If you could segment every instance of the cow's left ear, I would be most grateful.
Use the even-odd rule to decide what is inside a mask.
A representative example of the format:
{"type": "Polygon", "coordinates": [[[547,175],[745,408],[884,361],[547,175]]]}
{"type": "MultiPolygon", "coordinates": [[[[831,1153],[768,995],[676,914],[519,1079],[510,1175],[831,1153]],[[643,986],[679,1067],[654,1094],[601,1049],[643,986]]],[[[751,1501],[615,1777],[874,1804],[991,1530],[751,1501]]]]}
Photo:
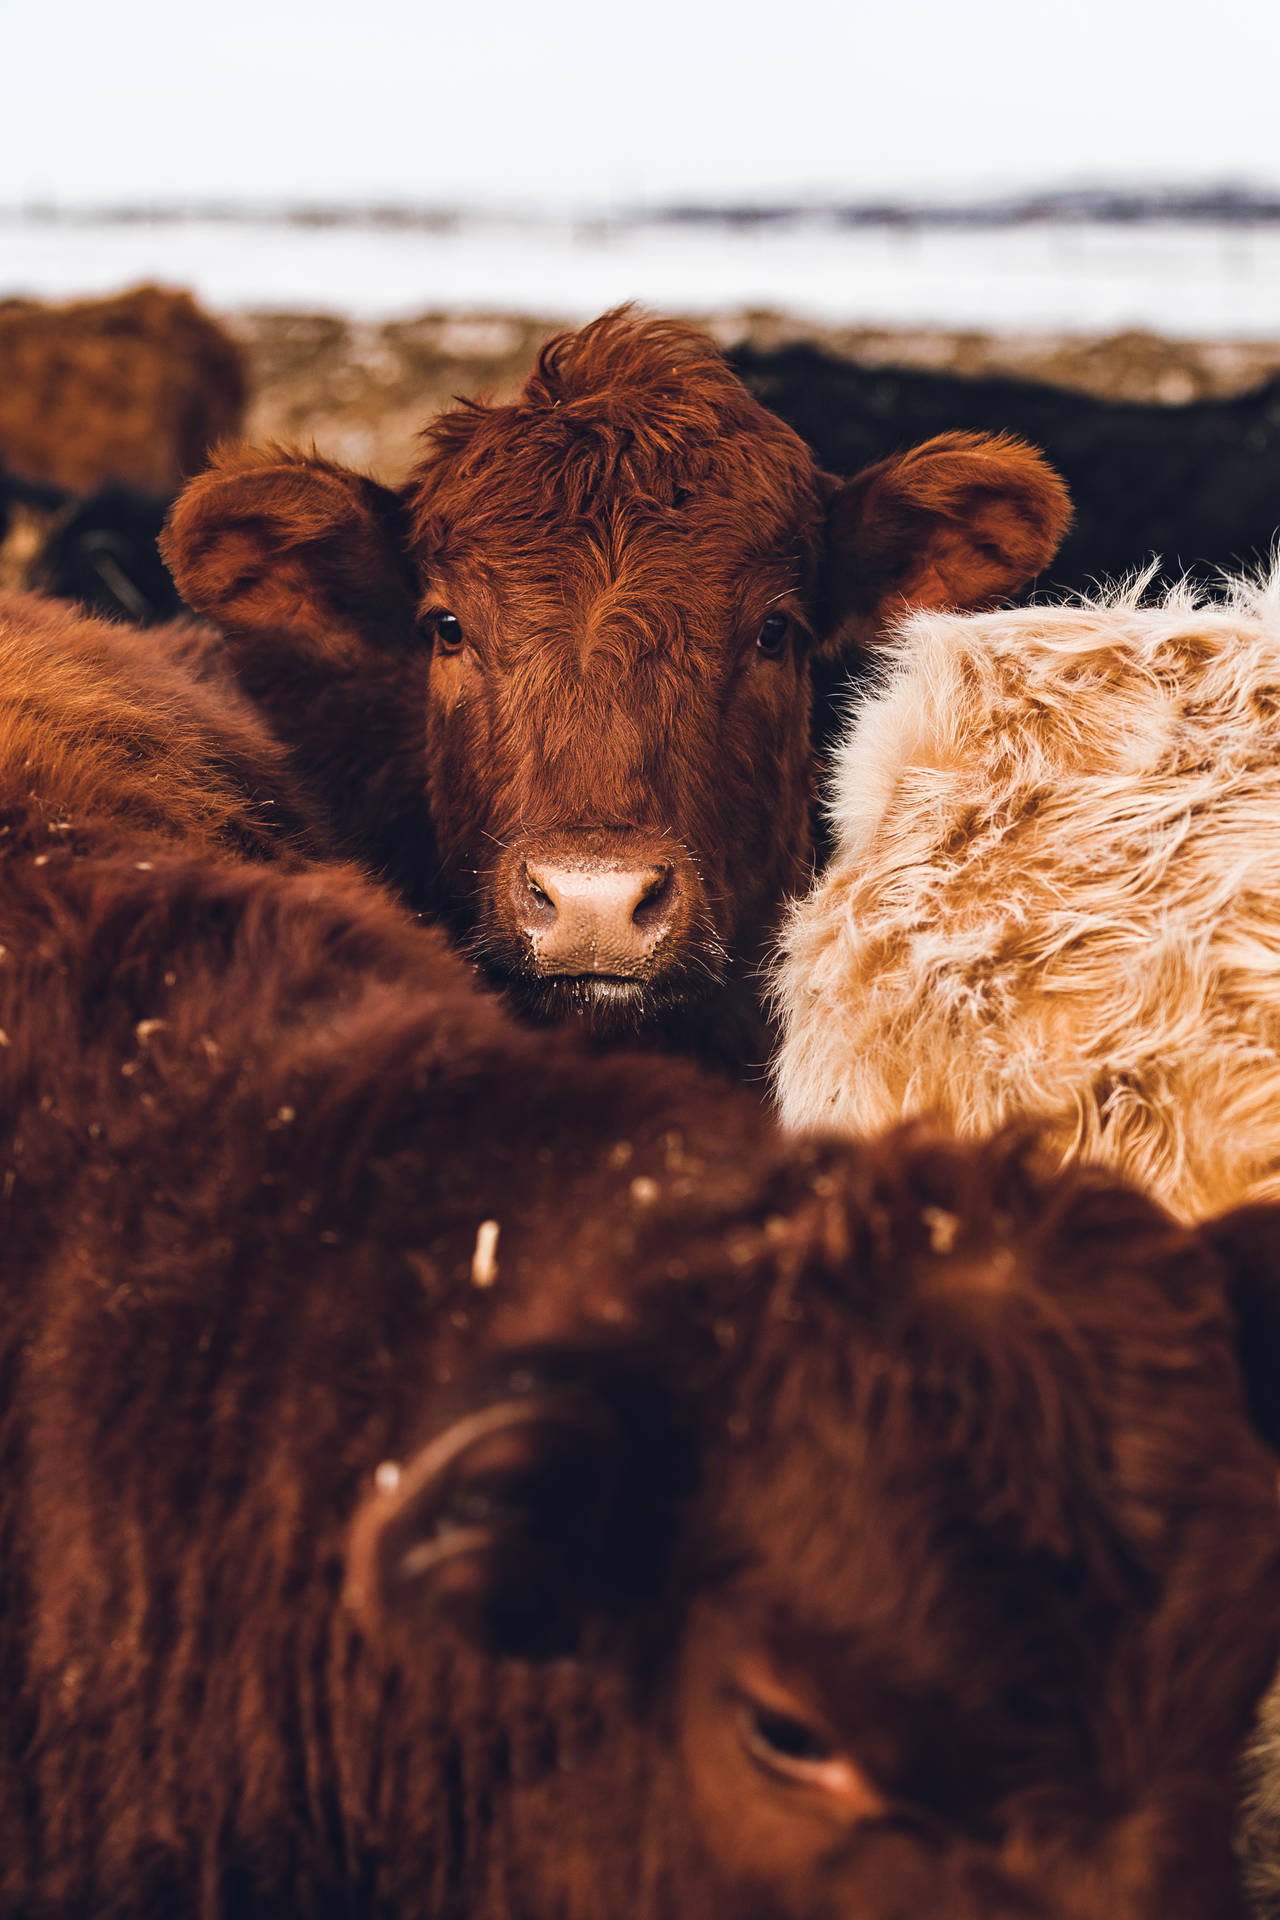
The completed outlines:
{"type": "Polygon", "coordinates": [[[973,610],[992,606],[1035,576],[1054,556],[1071,520],[1071,503],[1063,481],[1039,451],[1013,437],[956,432],[936,437],[907,453],[887,459],[848,480],[831,482],[820,593],[824,650],[839,651],[850,645],[873,645],[894,617],[912,608],[973,610]]]}
{"type": "Polygon", "coordinates": [[[1240,1207],[1206,1224],[1200,1230],[1226,1269],[1229,1299],[1235,1316],[1237,1356],[1253,1423],[1269,1446],[1280,1454],[1280,1204],[1257,1203],[1240,1207]]]}
{"type": "Polygon", "coordinates": [[[578,1651],[588,1627],[634,1609],[655,1591],[670,1523],[669,1450],[631,1395],[564,1383],[544,1387],[519,1366],[512,1376],[518,1387],[463,1414],[403,1466],[387,1463],[378,1471],[376,1488],[356,1514],[350,1540],[345,1598],[371,1636],[416,1634],[445,1619],[491,1653],[546,1658],[578,1651]]]}
{"type": "Polygon", "coordinates": [[[276,447],[230,447],[184,489],[172,509],[159,546],[186,604],[217,622],[231,638],[252,645],[255,635],[288,633],[326,655],[354,660],[362,646],[412,634],[415,594],[402,505],[394,493],[370,479],[329,461],[276,447]]]}

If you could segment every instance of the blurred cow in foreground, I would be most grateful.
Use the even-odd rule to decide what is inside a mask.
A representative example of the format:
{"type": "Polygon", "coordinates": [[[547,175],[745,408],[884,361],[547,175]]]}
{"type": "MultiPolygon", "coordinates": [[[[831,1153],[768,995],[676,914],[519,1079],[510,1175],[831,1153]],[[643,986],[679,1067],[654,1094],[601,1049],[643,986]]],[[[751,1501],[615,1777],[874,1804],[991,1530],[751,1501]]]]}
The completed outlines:
{"type": "Polygon", "coordinates": [[[95,862],[6,891],[0,933],[27,964],[5,1071],[31,1086],[20,1185],[65,1145],[38,1253],[7,1273],[0,1336],[7,1391],[0,1666],[7,1692],[0,1770],[0,1908],[62,1920],[353,1912],[408,1920],[715,1915],[731,1920],[888,1920],[910,1907],[949,1920],[1225,1920],[1238,1910],[1228,1843],[1234,1754],[1280,1643],[1275,1464],[1245,1419],[1224,1272],[1213,1253],[1140,1199],[1095,1180],[1044,1186],[1011,1158],[892,1144],[875,1155],[781,1145],[747,1097],[708,1091],[686,1068],[587,1055],[563,1036],[514,1032],[430,942],[356,888],[159,856],[148,865],[95,862]]]}
{"type": "Polygon", "coordinates": [[[517,1028],[441,943],[350,869],[309,864],[284,769],[270,782],[251,714],[145,658],[145,643],[23,601],[7,609],[0,910],[0,1379],[0,1912],[49,1920],[276,1920],[283,1913],[425,1920],[899,1920],[1230,1920],[1240,1912],[1228,1843],[1235,1752],[1280,1644],[1280,1541],[1273,1439],[1276,1263],[1272,1215],[1232,1217],[1197,1235],[1101,1174],[1045,1180],[1017,1150],[787,1143],[748,1094],[705,1081],[686,1063],[596,1053],[574,1035],[517,1028]]]}
{"type": "Polygon", "coordinates": [[[948,435],[845,481],[818,470],[797,437],[752,399],[703,335],[622,311],[548,343],[518,402],[503,407],[466,403],[431,424],[422,461],[399,494],[325,461],[278,449],[229,451],[181,496],[164,547],[185,600],[223,627],[226,660],[350,831],[352,847],[417,903],[432,895],[491,977],[538,1018],[582,1012],[604,1034],[643,1030],[731,1058],[761,1058],[755,973],[786,894],[805,879],[809,857],[811,662],[868,637],[902,605],[990,605],[1048,562],[1070,514],[1062,484],[1032,449],[1004,438],[948,435]]]}

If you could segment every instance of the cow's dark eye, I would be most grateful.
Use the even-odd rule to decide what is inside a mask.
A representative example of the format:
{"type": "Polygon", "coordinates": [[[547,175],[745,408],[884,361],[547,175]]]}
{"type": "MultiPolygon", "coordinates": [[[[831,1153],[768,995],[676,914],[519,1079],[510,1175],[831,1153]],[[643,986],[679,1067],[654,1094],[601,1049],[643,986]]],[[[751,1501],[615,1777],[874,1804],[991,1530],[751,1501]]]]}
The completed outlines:
{"type": "Polygon", "coordinates": [[[756,644],[760,653],[769,659],[778,658],[784,650],[790,625],[787,615],[780,613],[772,613],[765,619],[758,633],[756,644]]]}
{"type": "Polygon", "coordinates": [[[739,1697],[737,1727],[742,1747],[759,1770],[789,1788],[802,1788],[808,1795],[820,1794],[842,1818],[861,1823],[885,1818],[890,1808],[870,1778],[840,1746],[822,1722],[749,1692],[743,1692],[739,1697]]]}
{"type": "Polygon", "coordinates": [[[433,635],[439,651],[446,654],[456,654],[462,650],[465,640],[461,625],[455,614],[441,609],[429,615],[425,623],[428,629],[433,635]]]}
{"type": "Polygon", "coordinates": [[[830,1742],[819,1732],[799,1719],[755,1704],[745,1708],[745,1737],[748,1748],[767,1764],[779,1770],[796,1772],[822,1766],[835,1757],[830,1742]]]}

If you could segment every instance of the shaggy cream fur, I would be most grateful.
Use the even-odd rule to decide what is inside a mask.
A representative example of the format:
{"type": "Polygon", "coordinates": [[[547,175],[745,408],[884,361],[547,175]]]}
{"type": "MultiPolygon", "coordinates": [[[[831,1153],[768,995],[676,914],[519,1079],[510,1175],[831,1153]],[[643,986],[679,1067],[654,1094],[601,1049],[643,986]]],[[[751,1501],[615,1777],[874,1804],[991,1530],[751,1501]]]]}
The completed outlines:
{"type": "Polygon", "coordinates": [[[1274,1920],[1280,1913],[1280,1680],[1274,1683],[1260,1711],[1256,1733],[1244,1763],[1244,1799],[1237,1846],[1251,1909],[1259,1920],[1274,1920]]]}
{"type": "Polygon", "coordinates": [[[1103,601],[971,615],[920,614],[903,625],[879,692],[857,713],[838,760],[831,803],[838,849],[827,875],[790,916],[776,991],[786,1032],[775,1079],[788,1125],[866,1132],[910,1115],[932,1114],[966,1136],[1034,1120],[1056,1159],[1085,1155],[1123,1170],[1188,1220],[1248,1199],[1280,1197],[1280,563],[1268,583],[1231,582],[1213,603],[1184,591],[1144,607],[1145,578],[1103,601]]]}

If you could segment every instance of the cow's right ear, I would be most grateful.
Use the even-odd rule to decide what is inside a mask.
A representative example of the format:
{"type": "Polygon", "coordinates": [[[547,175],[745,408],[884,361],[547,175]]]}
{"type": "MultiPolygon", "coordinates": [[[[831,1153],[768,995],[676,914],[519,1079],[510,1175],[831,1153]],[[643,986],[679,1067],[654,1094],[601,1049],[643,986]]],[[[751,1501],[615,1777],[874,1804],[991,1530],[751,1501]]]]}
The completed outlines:
{"type": "Polygon", "coordinates": [[[631,1394],[562,1380],[547,1385],[523,1366],[515,1368],[509,1389],[464,1413],[405,1464],[387,1462],[378,1471],[376,1488],[357,1513],[350,1533],[346,1601],[372,1636],[414,1634],[444,1619],[491,1653],[547,1658],[578,1651],[589,1628],[643,1605],[660,1579],[671,1516],[668,1481],[673,1452],[657,1435],[651,1412],[631,1394]]]}
{"type": "Polygon", "coordinates": [[[969,610],[991,607],[1032,579],[1055,555],[1071,519],[1070,499],[1062,479],[1039,451],[1012,436],[955,432],[941,435],[908,452],[883,461],[846,481],[831,480],[819,597],[824,650],[835,654],[853,645],[873,646],[896,616],[915,608],[969,610]]]}
{"type": "Polygon", "coordinates": [[[234,446],[219,453],[212,466],[187,485],[172,509],[159,547],[185,602],[234,637],[286,632],[309,642],[322,654],[355,659],[363,645],[412,635],[416,592],[407,550],[407,530],[399,496],[366,477],[320,458],[275,447],[256,449],[234,446]]]}

